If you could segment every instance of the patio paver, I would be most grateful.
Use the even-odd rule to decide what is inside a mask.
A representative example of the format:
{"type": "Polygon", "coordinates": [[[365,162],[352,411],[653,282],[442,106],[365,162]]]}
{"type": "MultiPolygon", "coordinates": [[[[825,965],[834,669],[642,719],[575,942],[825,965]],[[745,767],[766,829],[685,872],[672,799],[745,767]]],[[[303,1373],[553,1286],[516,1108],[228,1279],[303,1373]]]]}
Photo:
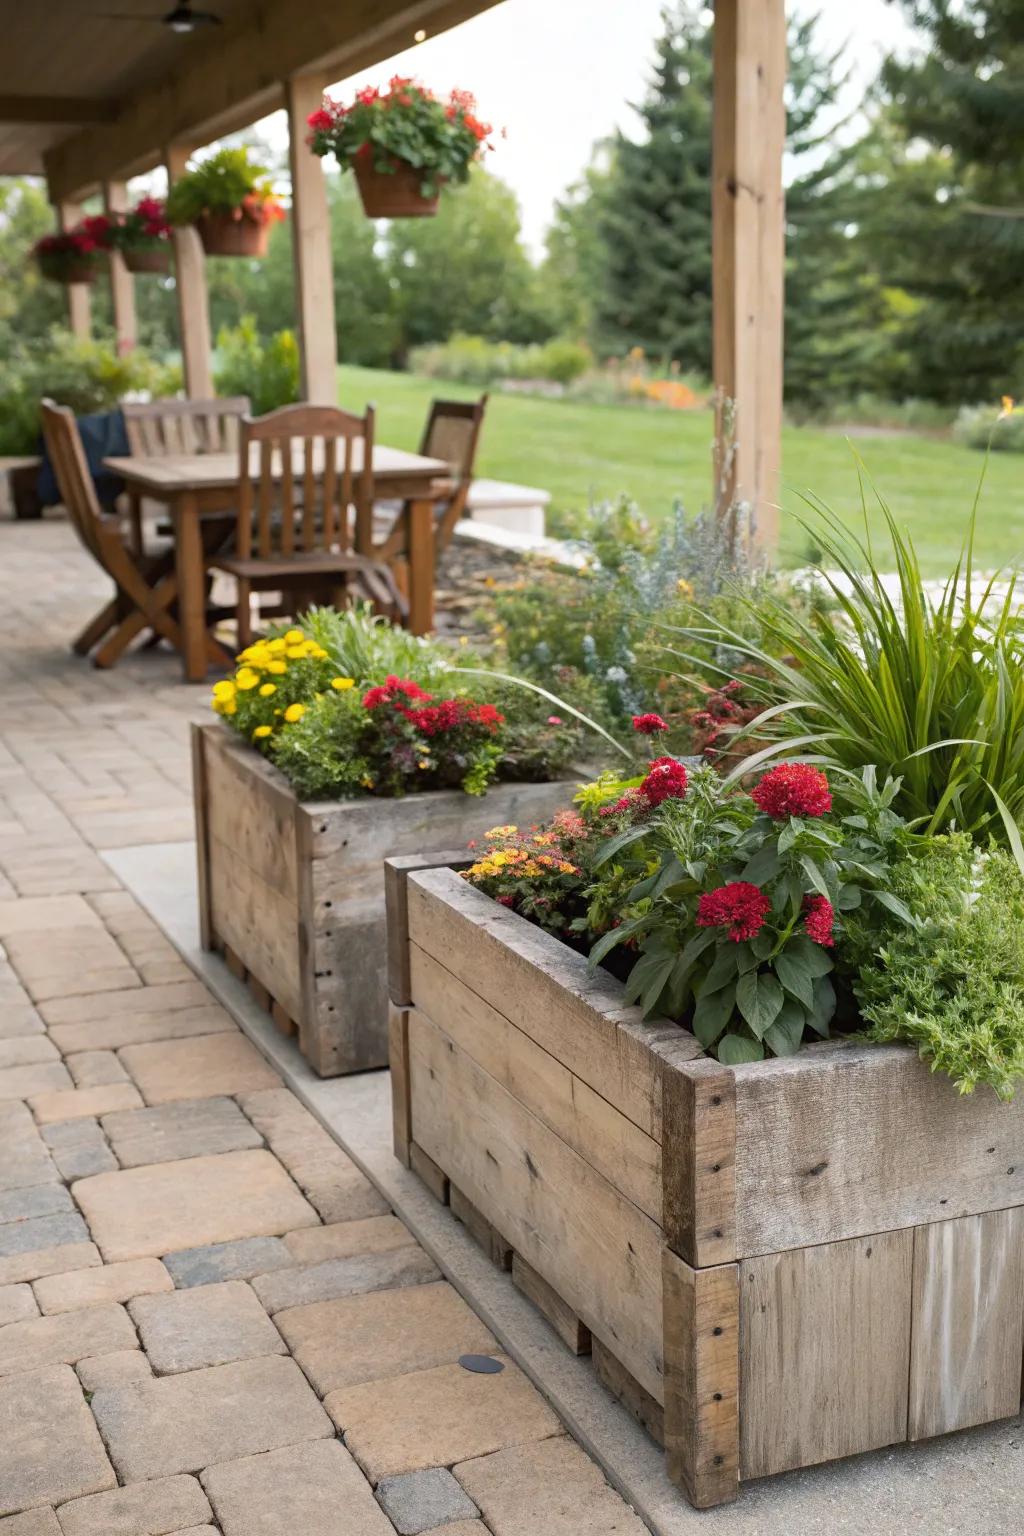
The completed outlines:
{"type": "Polygon", "coordinates": [[[0,1482],[0,1516],[48,1503],[57,1504],[72,1498],[115,1486],[116,1479],[93,1418],[85,1402],[76,1375],[69,1365],[57,1365],[0,1379],[0,1421],[5,1427],[3,1446],[4,1475],[0,1482]]]}
{"type": "Polygon", "coordinates": [[[348,1451],[335,1440],[324,1440],[214,1466],[203,1475],[203,1483],[225,1536],[281,1536],[282,1531],[292,1531],[305,1536],[392,1536],[393,1529],[376,1504],[371,1491],[348,1451]]]}
{"type": "Polygon", "coordinates": [[[160,1536],[180,1530],[187,1521],[193,1524],[211,1517],[210,1504],[197,1478],[182,1475],[147,1482],[94,1495],[65,1504],[58,1511],[63,1536],[160,1536]]]}

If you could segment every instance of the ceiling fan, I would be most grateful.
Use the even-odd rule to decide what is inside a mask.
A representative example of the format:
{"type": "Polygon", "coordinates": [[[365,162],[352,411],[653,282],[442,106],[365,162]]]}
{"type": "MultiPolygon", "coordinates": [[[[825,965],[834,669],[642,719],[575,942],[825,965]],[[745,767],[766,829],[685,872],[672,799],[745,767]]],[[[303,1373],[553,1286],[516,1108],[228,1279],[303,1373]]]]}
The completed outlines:
{"type": "Polygon", "coordinates": [[[164,26],[176,33],[185,34],[193,32],[207,26],[222,25],[222,18],[214,12],[194,9],[189,0],[179,0],[170,11],[161,16],[126,13],[101,13],[101,18],[131,21],[151,21],[164,26]]]}

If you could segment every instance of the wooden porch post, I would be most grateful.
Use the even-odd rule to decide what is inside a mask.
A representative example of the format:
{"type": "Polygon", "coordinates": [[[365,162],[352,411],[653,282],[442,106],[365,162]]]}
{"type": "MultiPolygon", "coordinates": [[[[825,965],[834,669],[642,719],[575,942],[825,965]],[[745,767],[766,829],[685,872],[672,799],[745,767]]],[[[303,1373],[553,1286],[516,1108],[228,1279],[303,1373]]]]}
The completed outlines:
{"type": "MultiPolygon", "coordinates": [[[[130,352],[137,345],[137,329],[134,278],[127,268],[120,252],[111,249],[109,256],[109,267],[114,325],[118,353],[130,352]]],[[[125,182],[105,182],[103,189],[104,206],[107,216],[126,211],[128,205],[127,188],[125,182]]]]}
{"type": "Polygon", "coordinates": [[[713,111],[713,365],[715,386],[735,405],[735,453],[730,463],[722,462],[723,422],[719,419],[715,493],[723,486],[721,506],[739,500],[753,509],[757,543],[770,548],[778,541],[778,486],[781,451],[783,359],[784,218],[783,162],[786,122],[784,95],[787,62],[784,0],[715,0],[713,111]]]}
{"type": "MultiPolygon", "coordinates": [[[[66,286],[69,326],[74,336],[81,340],[89,339],[91,332],[91,313],[90,288],[87,283],[75,283],[66,286]]],[[[57,203],[57,212],[59,227],[63,232],[72,228],[82,219],[82,209],[78,203],[64,201],[57,203]]]]}
{"type": "Polygon", "coordinates": [[[289,126],[292,197],[292,221],[297,321],[301,353],[301,386],[303,399],[318,404],[337,405],[337,360],[330,222],[323,162],[311,153],[307,144],[307,116],[320,105],[324,85],[320,76],[302,76],[285,82],[289,126]]]}
{"type": "MultiPolygon", "coordinates": [[[[197,231],[193,227],[175,228],[173,235],[180,338],[186,394],[191,399],[212,398],[214,393],[211,368],[211,342],[204,251],[197,231]]],[[[181,145],[168,145],[164,155],[169,181],[172,182],[186,170],[190,149],[181,145]]]]}

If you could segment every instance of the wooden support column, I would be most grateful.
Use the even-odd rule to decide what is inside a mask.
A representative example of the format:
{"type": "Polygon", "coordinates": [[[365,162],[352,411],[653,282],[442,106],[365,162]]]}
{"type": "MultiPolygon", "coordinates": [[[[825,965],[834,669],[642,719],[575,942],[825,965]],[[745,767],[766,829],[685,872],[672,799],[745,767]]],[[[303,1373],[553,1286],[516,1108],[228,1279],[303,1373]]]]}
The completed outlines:
{"type": "MultiPolygon", "coordinates": [[[[186,394],[191,399],[213,398],[214,393],[211,368],[211,342],[204,251],[197,231],[191,227],[174,229],[173,238],[180,338],[186,394]]],[[[190,150],[187,146],[169,145],[164,153],[169,182],[173,182],[186,168],[190,150]]]]}
{"type": "Polygon", "coordinates": [[[783,352],[784,221],[783,159],[786,124],[784,94],[787,60],[784,0],[716,0],[714,25],[713,202],[713,367],[715,384],[726,401],[735,404],[735,448],[731,458],[725,451],[728,423],[719,410],[716,496],[721,511],[738,500],[753,509],[757,543],[772,548],[778,537],[778,487],[781,451],[783,352]]]}
{"type": "MultiPolygon", "coordinates": [[[[90,286],[86,283],[67,284],[66,290],[68,306],[69,326],[74,336],[81,340],[89,339],[91,332],[91,303],[90,286]]],[[[78,224],[82,217],[82,209],[78,203],[63,201],[57,204],[57,212],[60,229],[65,232],[78,224]]]]}
{"type": "Polygon", "coordinates": [[[324,86],[321,76],[301,76],[285,83],[289,124],[296,307],[301,356],[301,388],[303,399],[318,404],[337,405],[337,346],[335,324],[330,220],[323,162],[309,150],[307,116],[320,105],[324,86]]]}
{"type": "MultiPolygon", "coordinates": [[[[108,255],[114,326],[118,353],[127,353],[137,346],[137,329],[134,278],[127,268],[120,252],[112,249],[108,255]]],[[[103,188],[104,208],[108,216],[125,212],[128,205],[127,188],[125,182],[106,182],[103,188]]]]}

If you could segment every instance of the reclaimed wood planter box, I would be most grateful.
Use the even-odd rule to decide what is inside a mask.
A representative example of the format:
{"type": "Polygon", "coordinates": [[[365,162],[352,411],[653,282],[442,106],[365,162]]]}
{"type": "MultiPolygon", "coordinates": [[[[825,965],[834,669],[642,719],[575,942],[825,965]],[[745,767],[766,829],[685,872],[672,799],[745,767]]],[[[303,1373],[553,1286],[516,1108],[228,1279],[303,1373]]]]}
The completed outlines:
{"type": "Polygon", "coordinates": [[[297,1033],[301,1050],[318,1074],[330,1076],[388,1065],[384,857],[443,845],[458,850],[496,824],[543,821],[570,798],[575,786],[565,783],[495,785],[482,799],[449,790],[390,800],[302,802],[276,767],[218,722],[193,726],[193,784],[197,831],[201,933],[204,948],[220,951],[285,1033],[297,1033]]]}
{"type": "Polygon", "coordinates": [[[598,1372],[666,1447],[669,1473],[698,1507],[733,1499],[743,1481],[1014,1415],[1020,1409],[1024,1322],[1024,1100],[1007,1106],[985,1091],[965,1098],[906,1048],[823,1042],[790,1058],[728,1068],[704,1056],[693,1037],[666,1021],[643,1022],[616,982],[550,936],[470,887],[450,868],[415,868],[399,860],[389,866],[392,1066],[396,1149],[503,1262],[521,1265],[524,1285],[578,1350],[591,1338],[598,1372]]]}

